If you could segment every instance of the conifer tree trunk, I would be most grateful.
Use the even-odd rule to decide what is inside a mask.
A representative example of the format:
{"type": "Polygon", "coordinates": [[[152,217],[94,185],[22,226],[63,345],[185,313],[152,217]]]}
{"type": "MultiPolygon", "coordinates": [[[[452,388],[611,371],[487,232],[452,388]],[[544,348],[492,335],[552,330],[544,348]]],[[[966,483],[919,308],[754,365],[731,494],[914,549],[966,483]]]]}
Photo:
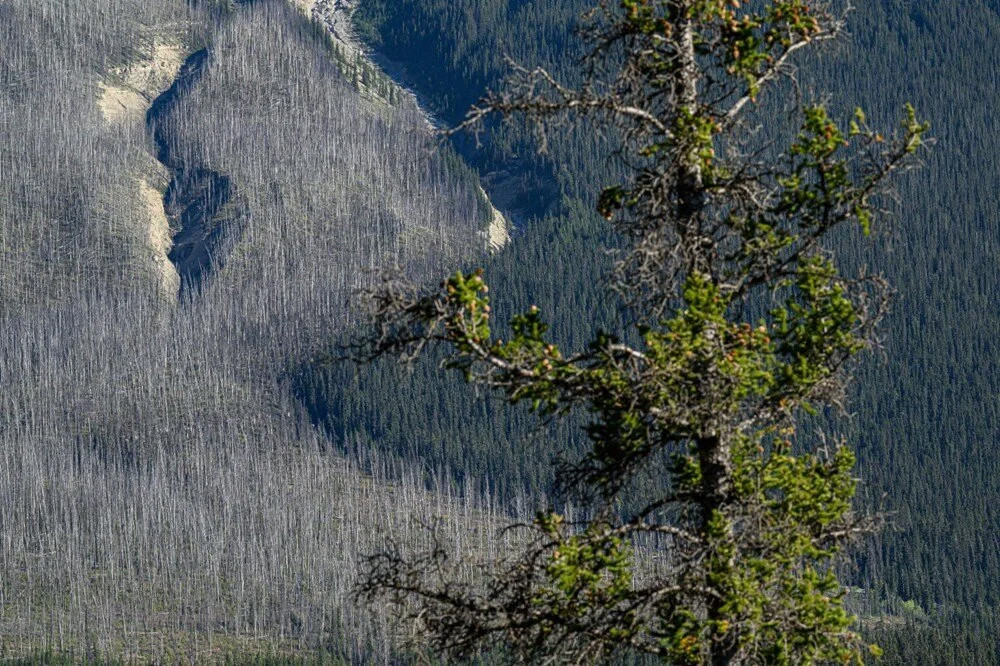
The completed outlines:
{"type": "MultiPolygon", "coordinates": [[[[699,71],[696,60],[694,38],[694,26],[691,18],[681,18],[681,31],[677,89],[679,107],[692,117],[697,113],[698,101],[698,79],[699,71]]],[[[681,221],[689,223],[692,230],[698,215],[705,204],[703,185],[702,170],[695,155],[689,155],[686,164],[682,165],[683,173],[680,180],[679,203],[679,214],[681,221]]],[[[687,3],[682,3],[677,12],[683,16],[687,13],[687,3]]]]}
{"type": "MultiPolygon", "coordinates": [[[[701,476],[700,499],[700,531],[704,536],[709,533],[714,515],[723,511],[731,487],[732,465],[730,451],[723,436],[716,431],[701,434],[696,443],[701,476]]],[[[682,172],[679,183],[678,227],[695,236],[700,233],[700,216],[707,203],[701,166],[697,155],[690,153],[682,166],[682,172]]],[[[677,90],[679,108],[693,118],[698,112],[698,86],[699,70],[696,58],[693,22],[688,18],[681,18],[681,27],[677,90]]],[[[711,666],[727,666],[731,664],[736,652],[734,642],[714,642],[709,646],[711,666]]],[[[722,596],[709,600],[706,619],[710,622],[724,619],[722,596]]],[[[688,2],[682,2],[678,7],[679,16],[684,17],[688,14],[688,2]]],[[[693,265],[690,269],[708,272],[709,266],[693,265]]],[[[712,242],[706,238],[704,242],[712,242]]]]}

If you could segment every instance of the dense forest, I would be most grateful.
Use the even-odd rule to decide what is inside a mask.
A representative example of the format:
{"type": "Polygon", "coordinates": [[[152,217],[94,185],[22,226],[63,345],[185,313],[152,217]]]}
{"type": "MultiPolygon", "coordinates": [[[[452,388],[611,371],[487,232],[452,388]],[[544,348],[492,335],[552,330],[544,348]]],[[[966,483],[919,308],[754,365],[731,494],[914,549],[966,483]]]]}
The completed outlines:
{"type": "MultiPolygon", "coordinates": [[[[886,663],[995,663],[998,651],[995,635],[998,500],[992,449],[997,432],[1000,379],[995,334],[1000,325],[994,297],[997,291],[995,264],[1000,238],[993,199],[996,148],[988,107],[998,53],[993,35],[999,26],[995,9],[985,2],[884,2],[860,4],[850,16],[851,38],[811,65],[810,89],[832,91],[834,99],[861,104],[876,123],[887,124],[901,104],[910,100],[932,121],[937,141],[924,169],[901,184],[895,216],[882,230],[879,250],[852,260],[882,268],[897,290],[893,311],[884,328],[884,354],[859,368],[847,418],[831,415],[835,428],[856,442],[861,454],[862,495],[892,512],[891,527],[857,554],[858,609],[867,628],[889,648],[886,663]]],[[[543,64],[565,74],[574,64],[573,16],[590,3],[499,0],[468,5],[427,0],[373,1],[363,4],[358,19],[373,48],[404,67],[407,78],[434,112],[455,123],[487,87],[499,85],[506,54],[526,65],[543,64]]],[[[525,157],[531,136],[500,126],[480,152],[464,141],[458,146],[500,192],[517,172],[550,179],[535,190],[549,200],[536,205],[514,248],[490,264],[489,277],[518,307],[534,301],[555,319],[560,338],[572,345],[579,333],[558,325],[581,312],[594,312],[595,323],[615,315],[600,309],[600,226],[588,212],[605,164],[589,136],[562,135],[545,157],[525,157]],[[523,265],[547,266],[543,275],[524,275],[523,265]]],[[[495,458],[488,442],[512,438],[510,425],[482,438],[485,459],[495,458]]],[[[529,437],[528,456],[538,455],[544,471],[544,449],[529,437]]]]}
{"type": "MultiPolygon", "coordinates": [[[[427,535],[416,522],[444,515],[456,548],[499,549],[492,514],[530,512],[550,490],[552,457],[583,442],[579,422],[559,422],[540,428],[526,410],[509,410],[425,363],[409,371],[386,361],[362,368],[334,363],[338,342],[356,319],[348,305],[356,289],[388,266],[403,265],[412,278],[436,280],[460,266],[485,265],[500,318],[535,303],[548,315],[559,343],[573,349],[619,316],[602,285],[614,239],[594,209],[595,194],[620,167],[606,157],[607,138],[573,126],[552,132],[544,155],[531,128],[496,122],[480,140],[459,134],[440,148],[407,89],[443,124],[452,124],[506,72],[505,58],[549,67],[570,82],[580,47],[573,30],[590,0],[362,0],[353,21],[375,64],[345,54],[323,25],[278,0],[239,3],[185,0],[15,0],[0,3],[0,547],[0,659],[61,652],[74,658],[197,662],[249,654],[304,658],[317,653],[351,661],[392,661],[385,616],[357,606],[350,594],[357,565],[386,532],[419,547],[427,535]],[[489,255],[484,236],[491,212],[478,184],[518,227],[508,248],[489,255]]],[[[937,141],[924,168],[901,183],[895,215],[878,229],[878,250],[849,260],[880,267],[896,289],[895,306],[883,329],[884,353],[857,369],[849,413],[820,416],[857,445],[862,500],[892,512],[891,527],[855,552],[851,601],[865,631],[886,648],[885,664],[997,664],[1000,585],[1000,462],[992,449],[1000,421],[1000,311],[996,308],[1000,225],[993,203],[1000,145],[991,127],[1000,16],[988,0],[874,0],[850,13],[850,38],[804,69],[811,89],[864,106],[874,124],[887,127],[907,100],[932,122],[937,141]]]]}

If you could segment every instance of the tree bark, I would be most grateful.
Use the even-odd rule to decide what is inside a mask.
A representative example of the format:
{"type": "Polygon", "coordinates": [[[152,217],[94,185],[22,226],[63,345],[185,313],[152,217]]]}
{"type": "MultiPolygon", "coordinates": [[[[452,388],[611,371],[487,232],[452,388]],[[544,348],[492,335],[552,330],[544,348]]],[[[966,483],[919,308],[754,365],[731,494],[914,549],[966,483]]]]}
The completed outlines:
{"type": "MultiPolygon", "coordinates": [[[[699,72],[695,52],[695,39],[693,22],[686,16],[687,2],[681,8],[679,48],[678,78],[676,86],[676,93],[679,107],[682,111],[691,115],[696,114],[698,106],[698,94],[699,72]]],[[[679,215],[683,222],[693,222],[705,204],[701,167],[695,155],[687,155],[682,166],[683,173],[681,177],[679,197],[679,215]]]]}
{"type": "MultiPolygon", "coordinates": [[[[717,431],[700,436],[696,441],[701,475],[700,499],[701,521],[701,533],[707,535],[710,521],[717,512],[722,512],[730,497],[732,482],[732,463],[729,443],[717,431]]],[[[698,113],[700,72],[696,58],[694,24],[687,16],[688,2],[680,3],[678,76],[676,86],[677,101],[681,112],[694,116],[698,113]]],[[[701,243],[699,217],[707,204],[701,164],[697,155],[689,153],[682,158],[678,203],[679,226],[687,237],[688,242],[701,243]]],[[[721,636],[713,636],[709,645],[709,663],[713,666],[732,666],[737,658],[738,644],[734,635],[727,633],[721,636]]],[[[706,610],[708,621],[723,619],[722,600],[712,598],[706,610]]],[[[689,269],[707,272],[708,266],[694,264],[689,269]]],[[[702,253],[694,252],[694,256],[701,257],[702,253]]]]}
{"type": "MultiPolygon", "coordinates": [[[[717,512],[724,514],[724,509],[729,500],[732,486],[732,462],[730,445],[718,434],[698,438],[696,442],[701,472],[701,484],[699,501],[701,512],[701,534],[708,534],[710,521],[717,512]]],[[[712,637],[709,663],[713,666],[731,666],[735,661],[738,650],[738,645],[733,635],[726,634],[712,637]]],[[[711,621],[723,619],[723,600],[712,598],[707,607],[707,619],[711,621]]]]}

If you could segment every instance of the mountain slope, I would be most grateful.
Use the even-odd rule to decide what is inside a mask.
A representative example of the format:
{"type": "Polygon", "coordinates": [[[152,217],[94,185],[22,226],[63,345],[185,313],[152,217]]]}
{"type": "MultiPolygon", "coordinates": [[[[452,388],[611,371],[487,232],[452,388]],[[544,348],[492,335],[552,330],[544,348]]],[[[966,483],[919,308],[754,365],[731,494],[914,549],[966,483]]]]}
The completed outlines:
{"type": "Polygon", "coordinates": [[[416,278],[485,252],[484,235],[492,215],[473,173],[453,154],[434,150],[422,114],[403,98],[393,105],[358,93],[327,34],[285,2],[213,3],[182,0],[17,0],[0,4],[0,129],[0,607],[0,656],[17,658],[48,649],[78,658],[102,655],[131,662],[202,661],[263,655],[329,654],[353,661],[388,660],[391,629],[377,609],[359,608],[349,594],[360,559],[390,533],[415,546],[427,537],[418,522],[445,513],[448,532],[496,548],[483,526],[489,512],[425,488],[428,480],[356,443],[338,447],[312,425],[292,390],[293,374],[351,320],[347,299],[376,270],[397,263],[416,278]]]}

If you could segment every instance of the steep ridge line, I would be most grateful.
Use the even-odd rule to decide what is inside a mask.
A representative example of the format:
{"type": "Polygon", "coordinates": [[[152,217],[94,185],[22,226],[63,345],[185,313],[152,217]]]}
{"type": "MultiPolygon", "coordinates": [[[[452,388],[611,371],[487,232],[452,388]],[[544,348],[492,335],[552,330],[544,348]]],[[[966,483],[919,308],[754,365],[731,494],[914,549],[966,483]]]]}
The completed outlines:
{"type": "MultiPolygon", "coordinates": [[[[353,16],[360,0],[290,0],[294,5],[307,16],[324,27],[341,50],[347,61],[352,61],[357,58],[384,75],[393,85],[398,93],[412,102],[431,131],[442,126],[419,100],[415,92],[401,82],[400,72],[388,62],[367,50],[356,37],[353,31],[353,16]]],[[[487,249],[495,252],[504,248],[511,240],[511,224],[507,217],[496,207],[484,188],[479,186],[480,194],[491,210],[489,225],[482,235],[487,249]]],[[[371,97],[379,97],[374,91],[368,91],[371,97]]]]}

